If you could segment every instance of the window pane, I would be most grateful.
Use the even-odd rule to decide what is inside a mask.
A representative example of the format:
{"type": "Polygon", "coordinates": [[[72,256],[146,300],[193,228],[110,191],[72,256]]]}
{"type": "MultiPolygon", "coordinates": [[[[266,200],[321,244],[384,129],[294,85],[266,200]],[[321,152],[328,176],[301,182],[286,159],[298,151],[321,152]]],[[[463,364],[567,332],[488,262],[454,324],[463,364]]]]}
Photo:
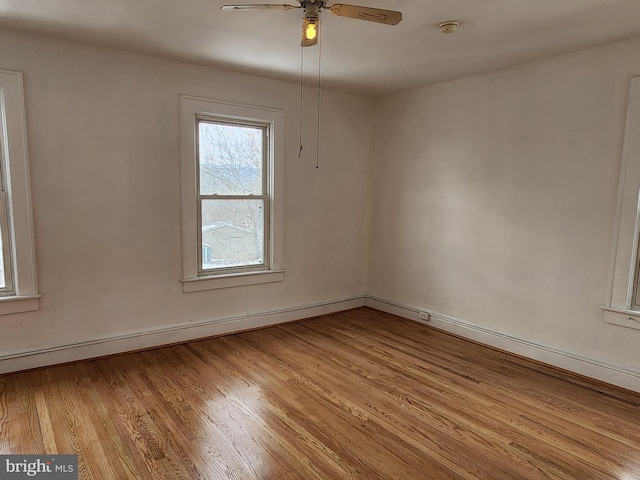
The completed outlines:
{"type": "Polygon", "coordinates": [[[241,266],[259,265],[264,263],[264,199],[246,200],[212,200],[208,199],[202,201],[202,270],[241,266]]]}
{"type": "Polygon", "coordinates": [[[258,127],[230,125],[199,121],[199,169],[200,195],[207,195],[216,194],[223,195],[234,195],[263,194],[263,129],[258,127]]]}
{"type": "Polygon", "coordinates": [[[4,264],[3,247],[2,238],[2,232],[0,232],[0,288],[3,288],[2,289],[6,287],[5,277],[4,264]]]}

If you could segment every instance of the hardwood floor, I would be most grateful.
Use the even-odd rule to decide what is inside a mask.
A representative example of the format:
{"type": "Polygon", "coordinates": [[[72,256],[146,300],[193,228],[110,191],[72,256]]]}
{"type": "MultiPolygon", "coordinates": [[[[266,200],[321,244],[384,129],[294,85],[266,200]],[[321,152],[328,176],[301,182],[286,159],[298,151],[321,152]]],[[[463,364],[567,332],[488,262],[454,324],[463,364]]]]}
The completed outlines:
{"type": "Polygon", "coordinates": [[[501,353],[385,313],[363,308],[306,321],[155,350],[0,376],[0,453],[79,453],[80,479],[116,479],[378,479],[640,479],[640,396],[501,353]]]}

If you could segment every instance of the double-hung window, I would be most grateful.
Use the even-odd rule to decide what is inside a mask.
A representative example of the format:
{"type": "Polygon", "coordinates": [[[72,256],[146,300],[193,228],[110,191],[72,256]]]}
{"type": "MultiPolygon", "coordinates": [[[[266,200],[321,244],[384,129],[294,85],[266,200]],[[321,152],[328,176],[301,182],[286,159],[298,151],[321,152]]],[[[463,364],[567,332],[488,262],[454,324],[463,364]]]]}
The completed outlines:
{"type": "Polygon", "coordinates": [[[268,263],[268,225],[269,211],[267,181],[269,168],[267,163],[268,125],[244,121],[233,122],[226,119],[202,115],[197,115],[197,126],[198,212],[200,243],[199,275],[226,271],[263,270],[268,263]]]}
{"type": "Polygon", "coordinates": [[[282,262],[282,187],[283,112],[278,110],[234,104],[192,97],[181,96],[181,155],[183,290],[187,292],[281,281],[283,277],[282,262]]]}
{"type": "Polygon", "coordinates": [[[32,219],[29,183],[29,172],[27,148],[22,73],[0,70],[0,314],[18,313],[37,309],[39,295],[37,290],[32,219]]]}
{"type": "Polygon", "coordinates": [[[627,113],[627,119],[618,193],[618,202],[612,249],[612,258],[609,283],[603,308],[605,312],[605,320],[609,323],[640,330],[640,77],[633,77],[631,81],[627,113]]]}

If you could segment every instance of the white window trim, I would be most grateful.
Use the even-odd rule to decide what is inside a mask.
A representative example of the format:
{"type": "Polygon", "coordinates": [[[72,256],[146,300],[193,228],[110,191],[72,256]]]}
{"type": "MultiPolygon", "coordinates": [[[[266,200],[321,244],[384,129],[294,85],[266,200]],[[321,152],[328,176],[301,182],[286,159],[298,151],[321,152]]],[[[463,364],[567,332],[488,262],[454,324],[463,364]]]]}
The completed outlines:
{"type": "Polygon", "coordinates": [[[283,259],[284,169],[284,111],[277,109],[244,105],[184,95],[180,95],[180,167],[181,189],[182,247],[182,284],[184,293],[216,289],[284,281],[283,259]],[[196,115],[235,119],[240,118],[260,122],[269,123],[271,132],[270,151],[269,201],[270,219],[269,264],[262,270],[237,273],[215,274],[198,276],[198,223],[197,212],[196,115]]]}
{"type": "Polygon", "coordinates": [[[0,297],[0,315],[38,310],[40,296],[37,289],[35,255],[30,189],[23,86],[23,78],[20,72],[0,70],[0,107],[2,127],[2,154],[1,159],[5,185],[12,265],[14,294],[0,297]]]}
{"type": "Polygon", "coordinates": [[[628,104],[623,154],[618,190],[618,200],[612,248],[609,282],[604,305],[600,308],[604,310],[604,318],[607,323],[640,330],[640,311],[632,309],[635,274],[635,267],[638,260],[638,245],[640,230],[640,77],[633,77],[631,83],[628,104]]]}

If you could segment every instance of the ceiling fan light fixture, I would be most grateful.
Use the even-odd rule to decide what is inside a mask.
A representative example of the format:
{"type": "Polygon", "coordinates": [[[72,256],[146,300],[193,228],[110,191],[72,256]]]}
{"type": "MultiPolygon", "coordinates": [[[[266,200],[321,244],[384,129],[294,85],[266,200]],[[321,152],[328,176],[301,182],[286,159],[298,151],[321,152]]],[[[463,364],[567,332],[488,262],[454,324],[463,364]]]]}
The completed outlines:
{"type": "Polygon", "coordinates": [[[303,21],[302,30],[302,39],[301,44],[303,47],[307,47],[312,46],[317,44],[319,39],[319,27],[320,27],[318,19],[311,21],[305,18],[303,21]]]}
{"type": "Polygon", "coordinates": [[[319,30],[320,26],[320,4],[312,3],[305,6],[302,28],[302,40],[301,45],[305,47],[314,45],[318,43],[319,30]]]}

